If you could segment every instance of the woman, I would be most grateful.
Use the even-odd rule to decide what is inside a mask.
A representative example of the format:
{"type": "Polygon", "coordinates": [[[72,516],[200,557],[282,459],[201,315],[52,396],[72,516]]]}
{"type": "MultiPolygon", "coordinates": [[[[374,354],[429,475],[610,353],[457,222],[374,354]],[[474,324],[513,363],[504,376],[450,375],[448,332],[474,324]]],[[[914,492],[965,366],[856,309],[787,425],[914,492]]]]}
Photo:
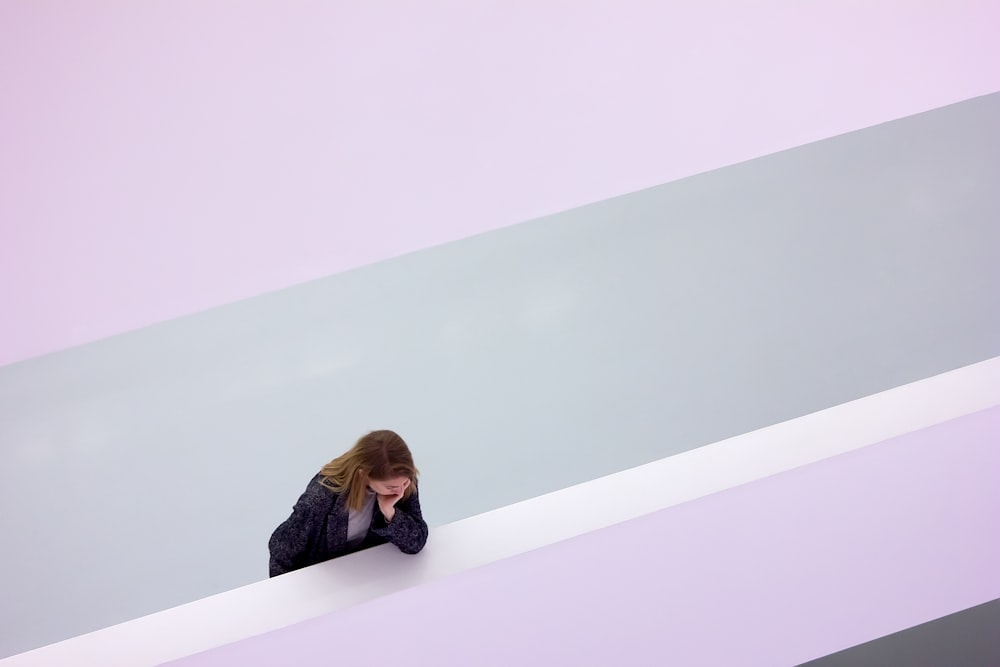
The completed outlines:
{"type": "Polygon", "coordinates": [[[291,516],[276,529],[269,540],[271,577],[387,542],[393,543],[404,553],[415,554],[424,547],[428,534],[428,527],[421,514],[416,485],[418,473],[407,445],[400,436],[390,430],[378,430],[365,435],[347,452],[329,463],[312,479],[294,507],[291,516]]]}

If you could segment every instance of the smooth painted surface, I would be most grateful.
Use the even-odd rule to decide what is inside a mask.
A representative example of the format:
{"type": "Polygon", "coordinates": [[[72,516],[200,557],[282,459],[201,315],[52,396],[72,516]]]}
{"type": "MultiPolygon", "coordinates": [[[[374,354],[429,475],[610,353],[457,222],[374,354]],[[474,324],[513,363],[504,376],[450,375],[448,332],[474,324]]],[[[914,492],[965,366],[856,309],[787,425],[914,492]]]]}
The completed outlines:
{"type": "Polygon", "coordinates": [[[2,534],[15,536],[0,553],[2,610],[3,652],[12,653],[257,581],[266,575],[266,540],[316,469],[370,428],[392,427],[409,439],[423,473],[422,499],[432,527],[654,460],[1000,354],[1000,320],[995,297],[1000,256],[1000,151],[1000,95],[994,95],[383,263],[219,309],[0,369],[0,515],[2,534]]]}
{"type": "Polygon", "coordinates": [[[407,662],[414,665],[665,665],[790,665],[1000,596],[1000,544],[994,536],[1000,492],[995,480],[1000,472],[1000,406],[727,491],[331,615],[172,663],[183,667],[298,664],[326,652],[340,664],[361,663],[372,657],[372,643],[355,641],[390,627],[392,645],[406,647],[407,662]]]}
{"type": "Polygon", "coordinates": [[[493,229],[1000,90],[1000,44],[994,35],[1000,12],[996,0],[939,0],[703,2],[612,1],[359,3],[341,2],[246,3],[222,0],[132,2],[105,0],[97,7],[61,0],[5,0],[0,8],[0,364],[10,363],[493,229]]]}
{"type": "Polygon", "coordinates": [[[547,494],[436,528],[426,549],[415,557],[402,555],[390,545],[327,562],[1,660],[3,667],[46,667],[59,664],[90,665],[102,667],[143,667],[190,655],[339,610],[347,610],[359,604],[671,507],[746,483],[946,421],[1000,405],[1000,361],[1000,357],[969,366],[621,472],[547,494]],[[623,502],[608,503],[610,497],[623,502]]]}

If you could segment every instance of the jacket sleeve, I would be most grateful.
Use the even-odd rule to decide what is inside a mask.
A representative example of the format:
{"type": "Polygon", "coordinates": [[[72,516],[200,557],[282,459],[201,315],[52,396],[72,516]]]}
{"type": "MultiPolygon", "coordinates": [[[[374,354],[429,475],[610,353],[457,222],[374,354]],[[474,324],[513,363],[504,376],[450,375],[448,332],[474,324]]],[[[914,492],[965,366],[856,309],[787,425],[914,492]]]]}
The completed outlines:
{"type": "Polygon", "coordinates": [[[381,513],[373,531],[394,544],[404,553],[415,554],[422,550],[425,545],[429,532],[428,527],[422,516],[417,489],[414,490],[410,497],[397,503],[392,522],[386,523],[381,513]]]}
{"type": "Polygon", "coordinates": [[[271,535],[268,545],[270,553],[269,574],[272,577],[310,565],[309,556],[318,532],[322,517],[317,516],[316,484],[312,482],[294,505],[291,516],[278,526],[271,535]]]}

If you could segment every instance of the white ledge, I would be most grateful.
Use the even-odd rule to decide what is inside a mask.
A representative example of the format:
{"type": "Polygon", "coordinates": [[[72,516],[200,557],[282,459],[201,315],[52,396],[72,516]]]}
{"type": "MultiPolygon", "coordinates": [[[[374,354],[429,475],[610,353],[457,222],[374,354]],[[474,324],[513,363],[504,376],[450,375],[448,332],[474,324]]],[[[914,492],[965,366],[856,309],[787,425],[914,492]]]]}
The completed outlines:
{"type": "Polygon", "coordinates": [[[669,507],[1000,404],[1000,357],[995,358],[893,389],[502,508],[432,530],[426,549],[416,556],[407,556],[386,545],[260,582],[0,660],[1,667],[27,667],[69,664],[107,667],[155,665],[286,626],[669,507]],[[607,497],[628,498],[626,503],[605,503],[607,497]]]}

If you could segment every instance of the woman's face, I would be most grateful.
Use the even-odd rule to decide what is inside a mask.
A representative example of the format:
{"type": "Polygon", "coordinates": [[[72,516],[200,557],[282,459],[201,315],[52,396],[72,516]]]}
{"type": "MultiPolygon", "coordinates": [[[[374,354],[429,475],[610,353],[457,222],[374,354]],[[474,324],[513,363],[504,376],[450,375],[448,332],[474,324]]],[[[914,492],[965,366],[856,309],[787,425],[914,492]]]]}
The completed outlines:
{"type": "Polygon", "coordinates": [[[410,484],[409,478],[403,476],[386,480],[368,480],[369,487],[379,495],[388,496],[394,496],[401,495],[410,484]]]}

